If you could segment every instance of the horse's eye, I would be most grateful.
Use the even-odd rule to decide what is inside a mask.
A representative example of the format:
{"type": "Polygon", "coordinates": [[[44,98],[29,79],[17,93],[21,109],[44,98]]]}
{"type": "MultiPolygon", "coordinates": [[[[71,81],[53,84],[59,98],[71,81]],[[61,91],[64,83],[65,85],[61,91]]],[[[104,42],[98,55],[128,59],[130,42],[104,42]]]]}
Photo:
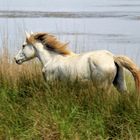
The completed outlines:
{"type": "Polygon", "coordinates": [[[24,49],[26,45],[22,45],[23,50],[24,49]]]}

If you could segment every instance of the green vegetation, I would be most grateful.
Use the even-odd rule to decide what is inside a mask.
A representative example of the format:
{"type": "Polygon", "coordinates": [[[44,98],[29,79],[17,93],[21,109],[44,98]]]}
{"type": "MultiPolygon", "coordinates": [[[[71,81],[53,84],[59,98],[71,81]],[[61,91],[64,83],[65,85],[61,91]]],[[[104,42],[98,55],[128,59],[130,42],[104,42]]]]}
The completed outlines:
{"type": "Polygon", "coordinates": [[[42,76],[41,71],[41,67],[33,62],[30,62],[21,66],[17,65],[8,58],[8,55],[2,55],[0,62],[0,139],[3,140],[72,140],[101,140],[106,139],[121,140],[136,140],[140,139],[140,101],[138,96],[134,90],[134,84],[129,76],[127,78],[127,82],[129,89],[130,93],[124,94],[120,94],[114,89],[112,89],[112,93],[110,94],[98,92],[93,88],[91,83],[77,83],[79,82],[70,83],[69,81],[61,82],[56,81],[52,83],[45,83],[42,76]]]}

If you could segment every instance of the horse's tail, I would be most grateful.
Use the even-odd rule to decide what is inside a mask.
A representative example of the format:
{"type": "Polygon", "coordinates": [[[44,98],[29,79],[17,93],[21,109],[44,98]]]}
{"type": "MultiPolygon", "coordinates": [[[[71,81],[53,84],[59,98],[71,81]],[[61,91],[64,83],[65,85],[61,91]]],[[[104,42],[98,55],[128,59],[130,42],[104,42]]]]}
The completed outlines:
{"type": "Polygon", "coordinates": [[[114,56],[114,60],[116,64],[117,62],[117,64],[122,66],[129,70],[132,74],[134,78],[135,82],[136,89],[139,94],[140,92],[140,71],[136,64],[129,58],[125,56],[114,56]]]}

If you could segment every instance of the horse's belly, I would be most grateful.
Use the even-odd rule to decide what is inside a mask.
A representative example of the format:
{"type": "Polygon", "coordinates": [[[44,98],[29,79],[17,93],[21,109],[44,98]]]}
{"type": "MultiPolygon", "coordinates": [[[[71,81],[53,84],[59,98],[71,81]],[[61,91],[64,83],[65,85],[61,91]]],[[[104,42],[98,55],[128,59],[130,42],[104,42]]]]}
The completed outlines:
{"type": "Polygon", "coordinates": [[[76,66],[72,65],[75,67],[69,68],[67,69],[69,70],[63,71],[65,72],[61,75],[65,76],[61,78],[67,78],[73,81],[74,80],[80,80],[81,81],[86,80],[90,80],[90,72],[89,68],[85,65],[83,68],[81,64],[81,67],[80,65],[76,66]]]}

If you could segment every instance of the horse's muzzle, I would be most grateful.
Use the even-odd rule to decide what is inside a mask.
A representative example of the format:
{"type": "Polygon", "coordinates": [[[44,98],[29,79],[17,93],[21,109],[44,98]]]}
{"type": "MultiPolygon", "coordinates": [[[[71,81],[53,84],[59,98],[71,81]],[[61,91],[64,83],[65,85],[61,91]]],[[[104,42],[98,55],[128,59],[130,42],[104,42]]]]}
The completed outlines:
{"type": "Polygon", "coordinates": [[[14,59],[17,64],[21,64],[23,62],[21,60],[17,60],[14,56],[14,59]]]}

